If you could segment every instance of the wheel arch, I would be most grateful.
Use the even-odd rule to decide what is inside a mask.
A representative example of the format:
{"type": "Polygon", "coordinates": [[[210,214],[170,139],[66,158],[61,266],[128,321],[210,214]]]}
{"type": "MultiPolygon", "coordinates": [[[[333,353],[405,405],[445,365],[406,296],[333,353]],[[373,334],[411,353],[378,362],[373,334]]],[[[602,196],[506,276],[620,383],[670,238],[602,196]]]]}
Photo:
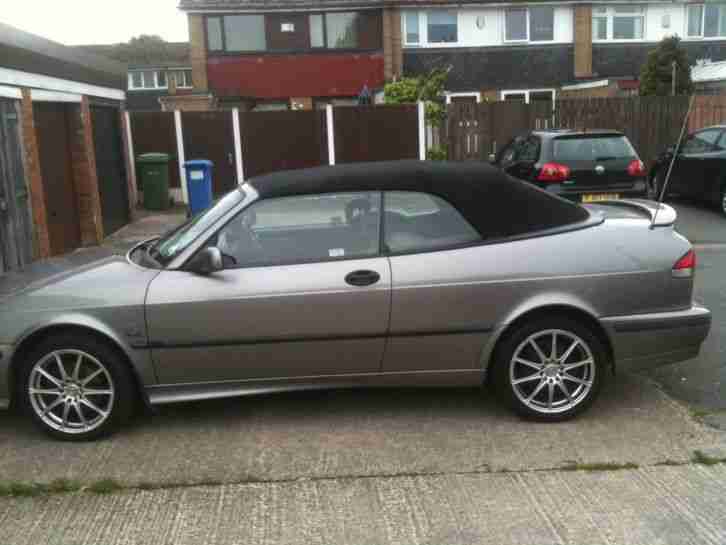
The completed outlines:
{"type": "Polygon", "coordinates": [[[11,405],[17,401],[18,375],[18,368],[36,344],[51,336],[65,334],[78,334],[92,337],[108,345],[120,356],[129,368],[138,396],[149,407],[149,401],[145,391],[145,383],[144,376],[149,374],[141,369],[139,358],[131,353],[131,348],[122,341],[102,324],[95,324],[89,323],[85,320],[81,321],[68,320],[46,324],[26,333],[18,343],[13,353],[8,368],[7,384],[11,405]]]}
{"type": "Polygon", "coordinates": [[[482,367],[484,371],[484,380],[488,381],[491,375],[488,371],[495,362],[498,350],[505,340],[519,328],[522,324],[542,317],[556,315],[570,318],[581,323],[586,324],[602,343],[607,352],[611,368],[615,373],[615,365],[613,344],[607,331],[597,318],[595,312],[584,305],[573,304],[572,302],[558,302],[539,305],[532,305],[513,313],[504,323],[501,327],[497,328],[482,356],[482,367]]]}

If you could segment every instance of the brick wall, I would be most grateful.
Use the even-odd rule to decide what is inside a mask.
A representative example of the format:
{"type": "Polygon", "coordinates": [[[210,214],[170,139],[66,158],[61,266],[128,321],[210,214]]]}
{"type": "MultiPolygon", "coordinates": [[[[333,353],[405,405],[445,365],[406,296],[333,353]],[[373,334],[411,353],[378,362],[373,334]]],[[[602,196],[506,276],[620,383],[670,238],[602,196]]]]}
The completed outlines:
{"type": "Polygon", "coordinates": [[[574,61],[574,70],[576,78],[580,78],[591,77],[593,72],[592,49],[592,7],[589,5],[579,5],[574,7],[574,40],[575,44],[574,61]]]}
{"type": "Polygon", "coordinates": [[[102,241],[104,234],[96,165],[91,115],[87,97],[84,96],[80,105],[73,105],[70,120],[70,144],[72,159],[72,168],[81,235],[81,243],[85,246],[98,244],[102,241]]]}
{"type": "Polygon", "coordinates": [[[583,89],[569,90],[563,90],[558,93],[558,98],[565,99],[592,98],[609,98],[616,97],[621,95],[620,90],[616,82],[611,82],[609,85],[601,87],[583,89]]]}
{"type": "Polygon", "coordinates": [[[387,82],[398,78],[402,76],[403,61],[400,10],[392,8],[387,8],[383,10],[383,38],[384,60],[384,77],[387,82]]]}
{"type": "Polygon", "coordinates": [[[189,14],[188,16],[190,43],[190,55],[192,70],[193,85],[195,92],[204,92],[208,91],[207,63],[206,42],[205,38],[204,17],[198,14],[189,14]]]}
{"type": "Polygon", "coordinates": [[[39,259],[50,257],[51,252],[46,209],[45,204],[45,196],[40,167],[40,159],[34,121],[32,101],[29,89],[23,89],[22,94],[21,119],[22,136],[24,152],[24,166],[27,186],[29,190],[34,227],[33,234],[33,250],[34,258],[39,259]]]}
{"type": "Polygon", "coordinates": [[[170,95],[159,98],[162,111],[169,112],[177,110],[184,111],[208,111],[216,109],[217,105],[216,99],[211,95],[206,94],[200,95],[170,95]]]}

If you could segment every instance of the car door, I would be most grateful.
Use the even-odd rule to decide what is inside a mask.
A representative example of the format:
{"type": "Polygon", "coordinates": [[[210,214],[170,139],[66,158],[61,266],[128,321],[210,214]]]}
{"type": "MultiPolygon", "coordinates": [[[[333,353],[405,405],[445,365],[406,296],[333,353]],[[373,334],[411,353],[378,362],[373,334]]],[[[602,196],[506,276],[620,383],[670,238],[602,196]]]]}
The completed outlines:
{"type": "Polygon", "coordinates": [[[704,194],[704,179],[708,163],[714,152],[716,143],[720,139],[723,130],[715,128],[699,131],[689,136],[682,146],[676,160],[669,184],[669,191],[685,196],[698,198],[704,194]]]}
{"type": "Polygon", "coordinates": [[[380,193],[341,193],[258,200],[217,231],[206,245],[217,245],[224,257],[224,270],[205,276],[179,270],[161,272],[150,286],[147,298],[147,323],[159,382],[165,384],[369,373],[379,372],[389,323],[391,276],[389,262],[379,252],[380,193]]]}
{"type": "Polygon", "coordinates": [[[471,246],[480,242],[480,236],[452,205],[438,197],[424,193],[406,192],[387,192],[384,196],[384,248],[389,253],[392,273],[391,315],[390,332],[385,354],[383,368],[384,372],[473,371],[479,368],[478,358],[489,334],[486,313],[480,312],[480,303],[485,300],[477,296],[482,284],[466,283],[470,278],[465,264],[475,258],[471,246]]]}

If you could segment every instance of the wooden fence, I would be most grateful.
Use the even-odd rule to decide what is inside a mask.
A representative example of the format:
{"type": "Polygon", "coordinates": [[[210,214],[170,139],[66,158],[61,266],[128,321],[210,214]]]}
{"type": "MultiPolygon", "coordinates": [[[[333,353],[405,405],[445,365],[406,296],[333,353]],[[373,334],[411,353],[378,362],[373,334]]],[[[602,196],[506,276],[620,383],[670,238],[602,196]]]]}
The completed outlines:
{"type": "MultiPolygon", "coordinates": [[[[646,164],[655,159],[658,153],[677,140],[689,105],[689,96],[679,97],[648,97],[561,99],[554,103],[544,102],[528,104],[516,102],[500,102],[476,104],[449,104],[447,113],[448,155],[450,160],[486,160],[490,153],[495,153],[510,141],[512,137],[532,130],[553,127],[583,130],[602,129],[618,130],[627,135],[646,164]]],[[[689,122],[689,131],[726,121],[726,97],[714,97],[698,96],[695,101],[689,122]]]]}
{"type": "Polygon", "coordinates": [[[151,152],[163,152],[172,156],[170,168],[171,185],[175,199],[182,200],[185,195],[180,186],[181,159],[209,159],[214,163],[213,188],[215,194],[222,194],[244,179],[270,172],[341,163],[419,158],[419,116],[417,105],[397,105],[393,106],[356,106],[336,107],[331,110],[252,112],[239,112],[235,110],[223,110],[208,112],[184,112],[178,115],[173,112],[131,113],[132,142],[135,155],[151,152]],[[334,146],[331,151],[328,142],[334,138],[334,146]]]}

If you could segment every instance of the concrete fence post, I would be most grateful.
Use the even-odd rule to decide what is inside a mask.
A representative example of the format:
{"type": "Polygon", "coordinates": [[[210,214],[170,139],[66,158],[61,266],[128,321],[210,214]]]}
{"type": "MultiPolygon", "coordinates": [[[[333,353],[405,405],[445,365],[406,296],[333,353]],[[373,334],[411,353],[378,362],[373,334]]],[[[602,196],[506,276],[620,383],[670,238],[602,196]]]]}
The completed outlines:
{"type": "Polygon", "coordinates": [[[333,106],[329,103],[326,107],[326,121],[328,145],[328,155],[329,165],[335,165],[336,160],[335,147],[335,136],[334,123],[333,106]]]}
{"type": "Polygon", "coordinates": [[[425,104],[421,100],[418,104],[418,131],[419,153],[419,160],[426,160],[426,133],[425,110],[425,104]]]}
{"type": "Polygon", "coordinates": [[[235,148],[236,170],[238,185],[243,184],[245,179],[244,176],[244,168],[242,152],[242,147],[240,125],[239,112],[238,108],[232,108],[233,124],[234,142],[235,148]]]}
{"type": "Polygon", "coordinates": [[[180,110],[175,110],[174,114],[176,133],[179,176],[181,186],[183,202],[188,205],[189,201],[186,177],[186,170],[184,166],[185,160],[182,119],[180,110]]]}

